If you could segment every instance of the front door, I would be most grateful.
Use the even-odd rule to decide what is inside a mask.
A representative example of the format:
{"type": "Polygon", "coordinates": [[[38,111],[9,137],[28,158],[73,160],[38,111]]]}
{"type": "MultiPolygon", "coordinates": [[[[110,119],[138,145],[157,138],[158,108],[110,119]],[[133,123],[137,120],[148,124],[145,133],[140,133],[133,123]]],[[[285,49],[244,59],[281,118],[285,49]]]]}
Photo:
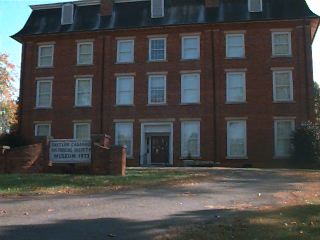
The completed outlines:
{"type": "Polygon", "coordinates": [[[168,164],[169,162],[169,136],[151,136],[151,164],[168,164]]]}

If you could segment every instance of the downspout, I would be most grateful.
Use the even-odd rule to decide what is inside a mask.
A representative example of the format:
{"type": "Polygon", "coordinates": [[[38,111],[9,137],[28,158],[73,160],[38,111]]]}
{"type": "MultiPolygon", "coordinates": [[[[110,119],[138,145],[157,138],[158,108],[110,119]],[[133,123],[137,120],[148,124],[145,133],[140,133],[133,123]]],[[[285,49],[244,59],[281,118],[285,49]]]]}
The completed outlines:
{"type": "Polygon", "coordinates": [[[105,78],[104,80],[105,74],[105,36],[103,36],[102,39],[102,54],[101,63],[102,67],[101,72],[101,81],[100,98],[100,133],[103,134],[104,132],[103,126],[104,120],[104,84],[105,78]]]}
{"type": "Polygon", "coordinates": [[[215,35],[213,30],[212,32],[211,44],[212,50],[212,67],[213,91],[213,132],[214,142],[213,146],[214,154],[213,164],[215,165],[215,162],[216,164],[218,158],[217,149],[217,111],[217,104],[216,94],[217,96],[216,89],[216,82],[215,63],[215,56],[214,39],[215,35]]]}
{"type": "Polygon", "coordinates": [[[23,43],[22,45],[21,62],[20,79],[20,83],[18,107],[18,128],[17,130],[19,135],[21,135],[22,128],[22,124],[23,114],[22,115],[23,109],[23,101],[24,83],[25,64],[26,58],[26,53],[25,55],[26,49],[26,43],[23,43]]]}

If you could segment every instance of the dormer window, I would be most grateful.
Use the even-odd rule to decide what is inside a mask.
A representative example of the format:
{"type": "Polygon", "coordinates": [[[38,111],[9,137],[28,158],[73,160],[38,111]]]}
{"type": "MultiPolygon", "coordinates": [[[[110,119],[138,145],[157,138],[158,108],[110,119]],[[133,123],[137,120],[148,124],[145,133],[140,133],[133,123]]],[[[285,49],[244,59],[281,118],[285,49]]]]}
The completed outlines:
{"type": "Polygon", "coordinates": [[[61,22],[62,26],[63,25],[73,24],[74,16],[74,5],[69,3],[68,4],[64,4],[62,7],[61,22]]]}
{"type": "Polygon", "coordinates": [[[262,12],[262,0],[248,0],[248,6],[249,12],[262,12]]]}
{"type": "Polygon", "coordinates": [[[151,0],[151,17],[154,18],[159,18],[164,17],[164,0],[151,0]]]}

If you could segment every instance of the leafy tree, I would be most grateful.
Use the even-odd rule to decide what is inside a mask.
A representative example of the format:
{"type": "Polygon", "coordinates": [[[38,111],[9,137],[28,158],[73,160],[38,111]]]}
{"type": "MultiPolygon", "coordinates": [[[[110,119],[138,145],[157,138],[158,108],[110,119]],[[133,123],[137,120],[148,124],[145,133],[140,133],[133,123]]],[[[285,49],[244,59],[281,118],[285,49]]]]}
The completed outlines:
{"type": "Polygon", "coordinates": [[[4,133],[9,132],[11,127],[16,124],[16,115],[17,105],[13,98],[15,90],[13,86],[14,76],[13,78],[15,66],[11,62],[10,64],[9,58],[7,54],[0,54],[0,135],[4,133]]]}

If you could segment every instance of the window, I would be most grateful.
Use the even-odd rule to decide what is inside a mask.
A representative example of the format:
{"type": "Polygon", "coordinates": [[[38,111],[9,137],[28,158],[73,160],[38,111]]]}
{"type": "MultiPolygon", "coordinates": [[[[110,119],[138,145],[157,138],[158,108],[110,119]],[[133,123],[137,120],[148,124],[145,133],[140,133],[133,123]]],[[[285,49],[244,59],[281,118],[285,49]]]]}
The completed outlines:
{"type": "Polygon", "coordinates": [[[36,107],[39,108],[50,108],[52,104],[52,81],[50,80],[41,80],[37,81],[37,88],[36,103],[36,107]]]}
{"type": "Polygon", "coordinates": [[[148,103],[151,104],[165,104],[166,102],[166,76],[164,75],[150,75],[149,78],[148,103]]]}
{"type": "Polygon", "coordinates": [[[245,51],[244,34],[226,34],[226,54],[227,58],[244,58],[245,56],[245,51]]]}
{"type": "Polygon", "coordinates": [[[248,4],[249,12],[262,12],[262,0],[248,0],[248,4]]]}
{"type": "Polygon", "coordinates": [[[55,45],[42,45],[38,47],[38,67],[52,67],[53,65],[54,46],[55,45]]]}
{"type": "Polygon", "coordinates": [[[62,25],[73,24],[74,12],[74,6],[75,5],[67,3],[69,4],[64,4],[62,7],[61,19],[61,23],[62,25]]]}
{"type": "Polygon", "coordinates": [[[246,134],[246,121],[244,120],[232,120],[227,122],[227,156],[233,158],[237,158],[246,157],[247,153],[247,148],[246,143],[247,145],[246,134]]]}
{"type": "Polygon", "coordinates": [[[133,145],[133,123],[123,122],[119,123],[116,123],[115,126],[115,143],[118,145],[126,146],[127,150],[127,155],[128,157],[132,157],[133,153],[132,155],[133,149],[132,151],[133,145]]]}
{"type": "Polygon", "coordinates": [[[293,88],[292,71],[290,70],[288,71],[273,71],[273,100],[276,102],[280,102],[285,101],[283,102],[293,101],[293,88]]]}
{"type": "Polygon", "coordinates": [[[181,77],[181,103],[200,103],[200,74],[182,74],[181,77]]]}
{"type": "Polygon", "coordinates": [[[91,42],[81,42],[77,44],[77,64],[80,65],[88,65],[93,63],[93,43],[91,42]]]}
{"type": "Polygon", "coordinates": [[[92,79],[88,78],[79,78],[81,79],[76,79],[75,104],[75,106],[91,106],[92,84],[92,79]]]}
{"type": "Polygon", "coordinates": [[[90,123],[74,123],[74,139],[90,139],[91,130],[90,129],[90,123]]]}
{"type": "Polygon", "coordinates": [[[275,120],[275,156],[280,157],[286,157],[290,155],[291,145],[291,135],[294,130],[295,126],[294,120],[291,120],[284,119],[280,120],[275,120]]]}
{"type": "Polygon", "coordinates": [[[182,157],[200,157],[200,122],[198,121],[185,121],[181,123],[181,153],[182,157]]]}
{"type": "Polygon", "coordinates": [[[226,75],[226,98],[227,103],[231,103],[244,102],[246,101],[246,86],[245,73],[243,72],[227,72],[226,75]]]}
{"type": "Polygon", "coordinates": [[[134,92],[134,77],[132,76],[120,76],[122,77],[117,77],[117,85],[116,94],[117,92],[116,99],[116,104],[119,105],[131,105],[133,104],[134,92]]]}
{"type": "Polygon", "coordinates": [[[291,47],[291,33],[289,32],[273,32],[272,35],[272,48],[273,56],[291,56],[292,52],[291,47]]]}
{"type": "Polygon", "coordinates": [[[166,60],[166,39],[164,38],[153,38],[149,39],[149,60],[152,61],[161,61],[166,60]]]}
{"type": "Polygon", "coordinates": [[[48,123],[37,123],[39,124],[35,124],[35,136],[50,136],[51,134],[51,125],[48,123]]]}
{"type": "Polygon", "coordinates": [[[132,63],[134,60],[134,40],[118,40],[117,45],[117,62],[120,63],[132,63]]]}
{"type": "Polygon", "coordinates": [[[183,60],[198,59],[200,58],[200,36],[184,36],[186,37],[182,37],[182,58],[183,60]]]}
{"type": "Polygon", "coordinates": [[[164,0],[151,0],[151,17],[154,18],[159,18],[164,16],[164,0]]]}

